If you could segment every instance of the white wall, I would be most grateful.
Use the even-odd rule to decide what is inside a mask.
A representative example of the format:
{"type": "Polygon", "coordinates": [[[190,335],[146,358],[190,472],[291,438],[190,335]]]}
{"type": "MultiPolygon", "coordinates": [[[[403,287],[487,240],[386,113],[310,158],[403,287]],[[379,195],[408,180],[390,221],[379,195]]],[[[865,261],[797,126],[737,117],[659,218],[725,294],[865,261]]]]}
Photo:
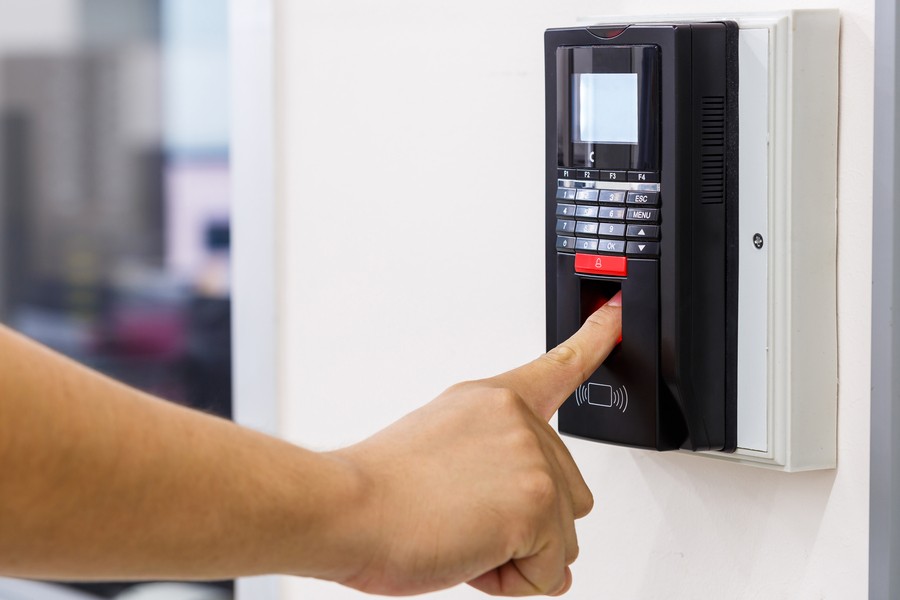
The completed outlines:
{"type": "MultiPolygon", "coordinates": [[[[530,359],[543,350],[543,28],[573,24],[576,17],[595,14],[660,13],[671,9],[671,2],[497,1],[346,0],[310,3],[286,0],[280,3],[280,52],[283,232],[282,347],[283,433],[293,441],[318,449],[357,441],[434,396],[456,380],[489,375],[530,359]]],[[[596,510],[578,526],[581,548],[571,598],[672,599],[710,597],[732,599],[842,599],[866,597],[867,579],[873,1],[832,0],[828,5],[842,8],[839,240],[840,379],[839,468],[828,473],[782,474],[680,454],[657,454],[567,440],[596,498],[596,510]]],[[[682,13],[820,7],[815,2],[685,0],[677,5],[682,13]]],[[[359,594],[317,581],[289,580],[289,598],[358,598],[359,594]]],[[[439,595],[443,598],[481,597],[463,587],[439,595]]]]}

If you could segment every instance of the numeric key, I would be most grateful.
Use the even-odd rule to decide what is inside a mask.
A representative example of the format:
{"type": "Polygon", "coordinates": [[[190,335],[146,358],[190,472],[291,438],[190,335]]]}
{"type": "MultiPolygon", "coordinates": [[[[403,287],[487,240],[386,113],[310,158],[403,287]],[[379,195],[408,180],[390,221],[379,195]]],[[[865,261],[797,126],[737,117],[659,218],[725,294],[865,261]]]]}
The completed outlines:
{"type": "Polygon", "coordinates": [[[577,221],[575,227],[575,234],[597,235],[599,228],[599,223],[595,221],[577,221]]]}
{"type": "Polygon", "coordinates": [[[575,226],[576,222],[573,220],[566,220],[558,219],[556,226],[556,232],[562,234],[571,234],[575,232],[575,226]]]}
{"type": "Polygon", "coordinates": [[[579,202],[595,202],[598,200],[599,190],[593,189],[578,189],[575,195],[575,200],[579,202]]]}
{"type": "Polygon", "coordinates": [[[575,208],[575,216],[579,218],[597,218],[598,212],[598,206],[577,205],[575,208]]]}
{"type": "Polygon", "coordinates": [[[576,250],[581,251],[590,251],[595,252],[598,248],[598,240],[595,238],[576,238],[576,250]]]}
{"type": "Polygon", "coordinates": [[[575,200],[576,196],[576,188],[569,188],[561,187],[557,189],[556,199],[561,200],[575,200]]]}
{"type": "Polygon", "coordinates": [[[561,217],[568,217],[570,218],[575,216],[576,207],[574,204],[570,204],[558,203],[556,210],[556,216],[561,217]]]}
{"type": "Polygon", "coordinates": [[[609,223],[601,222],[599,225],[599,229],[598,234],[606,236],[621,237],[625,235],[626,227],[625,223],[609,223]]]}

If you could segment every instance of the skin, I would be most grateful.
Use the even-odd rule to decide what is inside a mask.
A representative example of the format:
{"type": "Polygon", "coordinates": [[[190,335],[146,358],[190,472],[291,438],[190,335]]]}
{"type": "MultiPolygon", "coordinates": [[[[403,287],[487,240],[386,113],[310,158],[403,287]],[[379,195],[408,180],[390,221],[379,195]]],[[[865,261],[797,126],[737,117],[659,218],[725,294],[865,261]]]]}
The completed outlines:
{"type": "Polygon", "coordinates": [[[7,329],[0,328],[0,572],[5,576],[72,580],[223,579],[269,572],[329,579],[368,592],[402,596],[445,588],[464,582],[490,594],[512,596],[564,593],[571,584],[570,566],[578,552],[574,521],[591,511],[593,498],[566,448],[546,420],[608,355],[622,331],[618,296],[597,311],[571,339],[528,364],[492,378],[457,384],[423,407],[359,444],[335,452],[315,453],[219,419],[154,398],[95,373],[7,329]]]}

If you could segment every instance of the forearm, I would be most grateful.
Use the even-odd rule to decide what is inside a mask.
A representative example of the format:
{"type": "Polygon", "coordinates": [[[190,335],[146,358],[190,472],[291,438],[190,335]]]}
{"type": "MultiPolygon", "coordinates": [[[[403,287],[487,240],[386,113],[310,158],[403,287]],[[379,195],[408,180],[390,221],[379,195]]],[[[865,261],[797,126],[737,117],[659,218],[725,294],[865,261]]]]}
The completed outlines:
{"type": "Polygon", "coordinates": [[[215,418],[152,398],[88,370],[0,327],[0,574],[38,578],[103,579],[161,578],[211,579],[270,572],[286,572],[337,579],[349,576],[334,565],[351,565],[352,547],[338,547],[349,536],[341,534],[341,513],[349,512],[362,492],[356,472],[332,456],[315,454],[215,418]]]}
{"type": "Polygon", "coordinates": [[[315,454],[221,420],[154,399],[87,370],[0,327],[0,574],[53,579],[215,579],[263,573],[286,573],[330,579],[368,592],[406,595],[441,589],[465,582],[494,595],[562,594],[572,582],[569,566],[578,554],[574,521],[590,512],[593,499],[568,450],[546,421],[609,353],[622,333],[619,295],[593,314],[579,331],[554,351],[497,377],[459,384],[368,440],[334,453],[315,454]]]}

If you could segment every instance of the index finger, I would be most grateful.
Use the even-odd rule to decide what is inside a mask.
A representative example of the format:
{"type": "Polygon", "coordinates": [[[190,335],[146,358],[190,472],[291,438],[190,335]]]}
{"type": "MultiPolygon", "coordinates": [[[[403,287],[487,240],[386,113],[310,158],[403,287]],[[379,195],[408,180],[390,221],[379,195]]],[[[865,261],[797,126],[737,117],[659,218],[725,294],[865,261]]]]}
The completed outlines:
{"type": "Polygon", "coordinates": [[[495,381],[517,392],[540,418],[548,420],[579,385],[583,383],[603,362],[621,338],[621,291],[591,315],[574,335],[553,349],[531,362],[495,377],[495,381]]]}

